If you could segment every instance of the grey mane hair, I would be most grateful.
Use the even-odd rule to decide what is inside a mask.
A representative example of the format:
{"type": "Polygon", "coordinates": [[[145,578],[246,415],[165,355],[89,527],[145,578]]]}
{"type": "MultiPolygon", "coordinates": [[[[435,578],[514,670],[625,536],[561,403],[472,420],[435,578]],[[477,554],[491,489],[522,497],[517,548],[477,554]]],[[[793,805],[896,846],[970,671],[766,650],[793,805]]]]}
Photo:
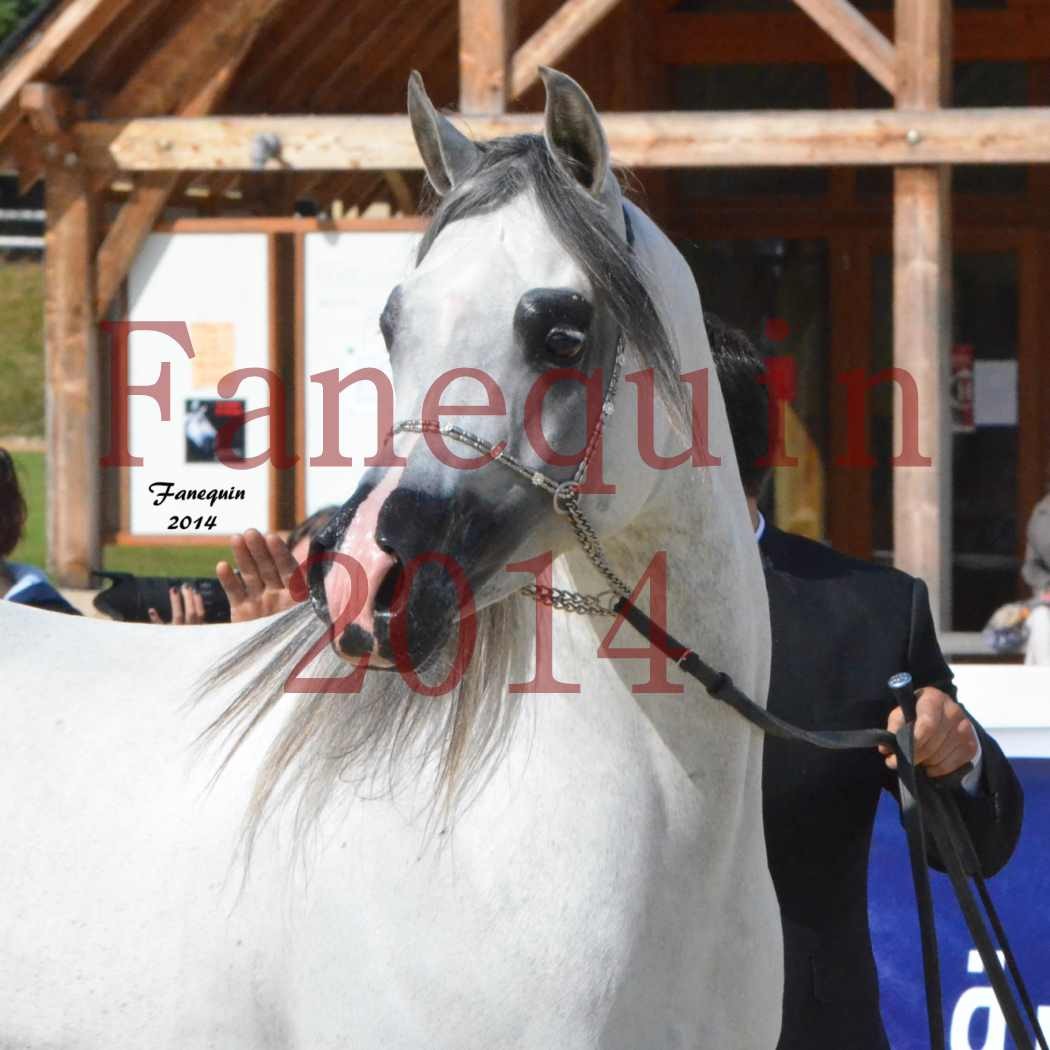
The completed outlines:
{"type": "MultiPolygon", "coordinates": [[[[399,673],[366,672],[360,692],[291,693],[285,701],[294,705],[264,757],[243,826],[242,845],[247,866],[257,834],[269,817],[285,803],[294,802],[296,839],[300,844],[340,784],[350,784],[357,790],[392,792],[409,779],[430,774],[433,779],[433,804],[426,824],[448,820],[479,791],[507,745],[520,706],[507,700],[506,684],[527,676],[528,626],[526,605],[516,595],[478,611],[475,650],[456,688],[435,698],[412,691],[399,673]]],[[[218,778],[248,737],[285,697],[285,686],[291,671],[317,641],[323,628],[308,601],[277,617],[232,651],[198,683],[197,699],[248,675],[225,710],[200,734],[200,744],[218,743],[224,755],[214,778],[218,778]]],[[[331,681],[347,676],[353,669],[327,647],[301,674],[331,681]]],[[[443,681],[449,665],[447,660],[420,677],[432,683],[443,681]]]]}
{"type": "Polygon", "coordinates": [[[416,252],[418,266],[443,230],[455,221],[495,209],[523,192],[532,191],[555,237],[584,272],[624,333],[626,341],[635,347],[645,365],[654,369],[656,387],[678,431],[689,434],[691,408],[679,377],[679,361],[647,285],[650,278],[638,258],[605,217],[600,202],[589,194],[554,161],[542,136],[526,134],[476,143],[481,159],[472,173],[444,196],[430,201],[432,218],[416,252]]]}

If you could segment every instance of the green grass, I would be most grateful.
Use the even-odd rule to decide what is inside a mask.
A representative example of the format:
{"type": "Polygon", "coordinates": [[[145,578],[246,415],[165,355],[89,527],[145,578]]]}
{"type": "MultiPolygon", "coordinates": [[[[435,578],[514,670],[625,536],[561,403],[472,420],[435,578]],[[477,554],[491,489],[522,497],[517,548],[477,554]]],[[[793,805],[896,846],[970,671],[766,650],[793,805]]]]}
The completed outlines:
{"type": "Polygon", "coordinates": [[[110,544],[104,551],[104,569],[132,572],[138,575],[157,576],[193,576],[214,577],[216,564],[219,560],[231,558],[229,547],[197,547],[193,546],[171,547],[118,547],[110,544]]]}
{"type": "Polygon", "coordinates": [[[18,473],[20,486],[28,508],[28,517],[23,538],[10,557],[12,561],[44,566],[46,560],[45,515],[46,480],[43,453],[25,452],[13,452],[12,456],[18,473]]]}
{"type": "MultiPolygon", "coordinates": [[[[230,555],[225,546],[207,547],[173,546],[169,547],[119,547],[110,544],[103,551],[103,568],[151,576],[214,576],[215,562],[230,555]]],[[[25,533],[22,541],[10,557],[12,561],[29,563],[43,567],[46,563],[45,509],[46,491],[46,473],[45,454],[38,452],[12,452],[29,512],[25,533]]]]}
{"type": "Polygon", "coordinates": [[[35,262],[0,263],[0,369],[0,435],[42,436],[44,432],[43,287],[42,266],[35,262]]]}

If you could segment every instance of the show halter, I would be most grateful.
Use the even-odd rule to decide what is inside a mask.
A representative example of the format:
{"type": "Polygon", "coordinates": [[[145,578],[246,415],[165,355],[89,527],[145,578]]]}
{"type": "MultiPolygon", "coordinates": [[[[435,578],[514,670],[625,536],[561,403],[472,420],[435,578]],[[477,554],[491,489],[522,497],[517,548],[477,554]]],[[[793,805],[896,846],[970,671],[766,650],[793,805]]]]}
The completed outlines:
{"type": "MultiPolygon", "coordinates": [[[[910,674],[894,675],[887,685],[904,711],[906,722],[895,734],[884,729],[819,731],[802,729],[774,715],[742,692],[727,673],[712,668],[691,648],[681,643],[631,601],[632,588],[612,569],[600,539],[580,504],[581,487],[614,405],[624,367],[625,341],[621,330],[601,410],[572,480],[559,482],[519,461],[505,450],[455,425],[420,419],[399,421],[390,432],[436,433],[482,453],[550,495],[555,512],[567,517],[579,544],[589,561],[609,585],[610,589],[595,596],[537,584],[523,587],[520,594],[557,609],[583,615],[622,617],[642,636],[703,686],[712,698],[724,703],[765,734],[830,750],[871,749],[886,745],[896,756],[902,818],[905,827],[919,919],[931,1050],[945,1050],[945,1035],[936,931],[927,860],[926,831],[928,827],[1012,1037],[1018,1047],[1033,1045],[1022,1018],[1021,1002],[1039,1049],[1049,1050],[1033,1004],[982,875],[977,854],[951,791],[966,770],[932,780],[914,761],[915,695],[910,674]],[[1005,970],[996,953],[996,942],[1007,960],[1005,970]],[[972,878],[980,899],[980,907],[967,878],[972,878]],[[1016,995],[1007,980],[1008,972],[1016,988],[1016,995]]],[[[625,209],[628,245],[633,245],[633,232],[625,209]]]]}

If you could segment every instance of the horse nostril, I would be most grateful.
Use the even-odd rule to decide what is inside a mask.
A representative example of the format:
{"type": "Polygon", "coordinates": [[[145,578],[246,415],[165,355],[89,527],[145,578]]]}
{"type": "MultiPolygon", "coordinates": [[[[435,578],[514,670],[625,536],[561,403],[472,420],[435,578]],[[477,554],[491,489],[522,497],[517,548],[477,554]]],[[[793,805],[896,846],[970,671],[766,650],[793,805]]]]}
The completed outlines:
{"type": "Polygon", "coordinates": [[[395,559],[394,563],[384,576],[376,592],[374,600],[374,608],[377,613],[395,613],[400,610],[394,610],[395,603],[400,597],[403,601],[402,591],[405,575],[403,566],[400,560],[392,549],[384,547],[384,551],[389,554],[395,559]]]}
{"type": "Polygon", "coordinates": [[[358,624],[350,624],[344,629],[337,646],[344,656],[353,657],[359,657],[372,654],[374,646],[374,636],[358,624]]]}

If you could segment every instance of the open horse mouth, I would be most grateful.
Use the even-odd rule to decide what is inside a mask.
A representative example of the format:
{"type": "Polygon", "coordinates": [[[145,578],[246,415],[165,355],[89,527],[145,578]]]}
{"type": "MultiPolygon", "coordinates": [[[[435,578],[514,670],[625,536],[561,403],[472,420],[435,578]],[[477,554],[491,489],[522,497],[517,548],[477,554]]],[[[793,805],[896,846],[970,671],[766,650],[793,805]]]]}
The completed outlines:
{"type": "Polygon", "coordinates": [[[481,527],[478,506],[468,516],[457,512],[447,499],[439,499],[402,484],[403,469],[390,467],[377,485],[364,483],[325,530],[312,541],[308,573],[311,601],[317,614],[332,630],[332,647],[341,658],[357,661],[367,657],[371,668],[420,671],[438,655],[451,635],[463,605],[465,573],[459,566],[495,519],[482,513],[486,525],[481,527]]]}

